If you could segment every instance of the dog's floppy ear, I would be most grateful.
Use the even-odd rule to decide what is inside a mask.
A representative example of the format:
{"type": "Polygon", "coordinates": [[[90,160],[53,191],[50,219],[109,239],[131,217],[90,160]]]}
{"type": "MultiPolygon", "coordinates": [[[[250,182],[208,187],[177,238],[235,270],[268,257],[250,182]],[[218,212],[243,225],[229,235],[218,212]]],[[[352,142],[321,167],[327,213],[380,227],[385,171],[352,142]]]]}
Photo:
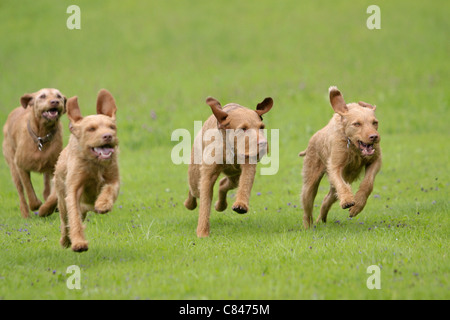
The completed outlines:
{"type": "Polygon", "coordinates": [[[363,107],[371,109],[374,111],[376,110],[376,106],[362,101],[359,101],[358,104],[363,107]]]}
{"type": "Polygon", "coordinates": [[[273,99],[270,97],[266,97],[262,102],[257,105],[256,110],[256,111],[260,117],[264,114],[271,110],[271,109],[273,105],[273,99]]]}
{"type": "Polygon", "coordinates": [[[117,109],[115,101],[112,95],[109,91],[105,89],[101,89],[98,94],[97,101],[97,114],[101,114],[106,115],[114,119],[116,114],[117,109]]]}
{"type": "Polygon", "coordinates": [[[78,100],[77,96],[73,96],[75,97],[71,97],[67,102],[67,108],[68,116],[69,120],[73,123],[75,123],[83,119],[81,112],[79,107],[78,100]]]}
{"type": "Polygon", "coordinates": [[[223,127],[227,124],[226,122],[228,115],[224,110],[223,112],[221,105],[219,101],[212,97],[208,97],[205,102],[210,106],[212,111],[218,122],[219,127],[223,127]]]}
{"type": "Polygon", "coordinates": [[[71,133],[77,136],[77,131],[74,126],[77,122],[83,119],[78,103],[78,99],[77,96],[75,96],[70,98],[67,102],[67,111],[68,117],[70,121],[69,125],[69,129],[71,133]]]}
{"type": "Polygon", "coordinates": [[[25,94],[21,97],[20,102],[23,108],[27,109],[27,106],[32,105],[34,96],[34,94],[25,94]]]}
{"type": "Polygon", "coordinates": [[[348,110],[347,106],[340,91],[339,91],[337,87],[333,86],[332,85],[329,89],[329,96],[331,105],[335,112],[339,114],[345,114],[348,110]]]}
{"type": "Polygon", "coordinates": [[[67,111],[67,99],[64,95],[63,97],[64,102],[63,107],[63,113],[66,113],[67,111]]]}

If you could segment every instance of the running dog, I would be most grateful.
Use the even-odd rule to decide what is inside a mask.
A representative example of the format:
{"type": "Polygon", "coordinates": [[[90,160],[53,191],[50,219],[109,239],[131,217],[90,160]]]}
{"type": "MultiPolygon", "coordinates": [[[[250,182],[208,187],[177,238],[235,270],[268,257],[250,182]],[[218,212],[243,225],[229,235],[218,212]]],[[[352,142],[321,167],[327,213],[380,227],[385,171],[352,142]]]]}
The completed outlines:
{"type": "Polygon", "coordinates": [[[354,217],[362,211],[373,188],[375,177],[380,169],[382,161],[380,142],[380,136],[378,132],[378,121],[375,115],[376,106],[363,102],[346,104],[341,93],[335,86],[329,88],[329,96],[331,105],[335,112],[328,125],[313,135],[309,142],[307,149],[298,155],[304,157],[303,174],[303,183],[301,198],[304,212],[303,221],[305,228],[309,228],[313,222],[312,210],[319,184],[325,173],[329,176],[330,189],[328,194],[323,201],[317,221],[326,222],[328,212],[333,203],[340,199],[340,206],[344,209],[349,208],[350,217],[354,217]],[[357,192],[354,196],[350,184],[359,177],[364,168],[365,174],[357,192]]]}
{"type": "Polygon", "coordinates": [[[20,100],[22,106],[15,109],[10,113],[3,129],[4,138],[3,143],[3,154],[10,168],[12,178],[19,195],[21,216],[29,219],[29,211],[39,209],[42,203],[36,195],[30,177],[30,172],[42,173],[44,177],[44,187],[43,196],[45,201],[51,192],[51,183],[55,166],[63,145],[62,128],[59,120],[66,111],[66,98],[59,90],[51,88],[45,88],[36,92],[23,95],[20,100]],[[26,200],[24,190],[28,197],[28,205],[26,200]]]}
{"type": "Polygon", "coordinates": [[[220,180],[218,199],[214,207],[218,211],[224,211],[227,207],[226,197],[229,190],[238,187],[237,196],[232,208],[236,212],[242,214],[248,212],[250,194],[253,185],[257,162],[267,153],[268,144],[263,132],[264,126],[262,115],[268,112],[273,106],[273,98],[267,98],[257,105],[255,111],[234,103],[227,104],[222,108],[220,103],[210,96],[206,101],[213,113],[204,124],[201,131],[195,139],[191,155],[191,161],[188,172],[189,178],[189,190],[188,197],[184,204],[187,209],[192,210],[197,207],[197,198],[200,198],[199,216],[197,230],[197,237],[208,237],[210,233],[210,213],[214,185],[221,172],[226,176],[220,180]],[[202,159],[199,163],[195,159],[199,154],[202,159]],[[204,138],[212,133],[213,139],[204,138]]]}

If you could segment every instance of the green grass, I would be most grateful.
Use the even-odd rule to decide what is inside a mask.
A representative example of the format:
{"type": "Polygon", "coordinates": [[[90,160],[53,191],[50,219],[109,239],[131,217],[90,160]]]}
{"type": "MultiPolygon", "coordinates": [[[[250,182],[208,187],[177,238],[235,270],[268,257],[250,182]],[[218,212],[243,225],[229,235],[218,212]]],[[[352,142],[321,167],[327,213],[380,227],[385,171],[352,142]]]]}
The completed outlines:
{"type": "MultiPolygon", "coordinates": [[[[0,2],[0,121],[3,125],[9,112],[19,105],[20,95],[46,87],[57,87],[68,97],[78,95],[83,115],[94,113],[97,90],[107,87],[117,99],[122,189],[113,211],[107,215],[89,214],[85,233],[91,245],[88,252],[77,254],[59,247],[59,215],[43,219],[34,216],[26,221],[20,217],[18,198],[5,161],[0,168],[0,299],[449,299],[449,147],[449,83],[448,2],[377,1],[381,9],[381,30],[366,29],[368,1],[260,1],[256,2],[168,1],[76,1],[81,9],[81,30],[66,29],[68,1],[5,1],[0,2]],[[274,108],[264,117],[267,129],[280,129],[280,169],[275,176],[256,176],[248,215],[237,215],[229,208],[223,213],[211,212],[211,238],[198,239],[195,234],[198,210],[191,212],[182,206],[187,193],[187,165],[173,165],[169,156],[176,142],[169,141],[172,130],[185,127],[192,133],[195,120],[205,120],[211,112],[203,100],[211,94],[223,103],[236,102],[252,108],[266,96],[274,97],[274,108]],[[347,212],[335,205],[330,212],[328,223],[303,231],[299,198],[302,161],[297,155],[306,145],[311,135],[326,124],[333,113],[326,96],[329,85],[338,85],[347,101],[363,100],[377,105],[384,162],[365,210],[351,221],[347,212]],[[81,290],[68,290],[66,269],[72,264],[81,267],[81,290]],[[381,290],[369,290],[366,285],[369,265],[381,267],[381,290]]],[[[319,206],[329,187],[324,178],[315,204],[319,206]]],[[[42,194],[41,176],[33,175],[34,186],[42,194]]],[[[63,118],[65,142],[69,137],[67,116],[63,118]]]]}

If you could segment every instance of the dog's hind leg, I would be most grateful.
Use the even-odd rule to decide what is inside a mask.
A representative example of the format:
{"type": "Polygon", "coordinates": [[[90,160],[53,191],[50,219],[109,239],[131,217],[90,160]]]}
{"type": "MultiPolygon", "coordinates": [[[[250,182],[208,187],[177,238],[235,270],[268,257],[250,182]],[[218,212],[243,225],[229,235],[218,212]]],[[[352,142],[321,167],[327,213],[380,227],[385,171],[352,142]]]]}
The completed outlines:
{"type": "Polygon", "coordinates": [[[39,216],[41,217],[45,217],[51,215],[55,210],[57,206],[58,200],[57,195],[55,190],[52,190],[51,194],[50,194],[45,202],[41,206],[39,209],[39,216]]]}
{"type": "Polygon", "coordinates": [[[235,175],[237,176],[226,177],[222,178],[219,184],[219,188],[218,199],[216,203],[215,202],[215,207],[216,211],[222,212],[223,211],[227,208],[227,203],[226,198],[228,191],[237,187],[239,182],[239,175],[235,175]]]}
{"type": "Polygon", "coordinates": [[[23,218],[29,218],[29,212],[30,210],[26,201],[25,195],[24,193],[24,189],[17,169],[15,163],[10,163],[10,168],[12,179],[15,185],[19,195],[20,207],[21,214],[23,218]]]}
{"type": "Polygon", "coordinates": [[[43,174],[44,178],[44,185],[43,196],[44,200],[47,200],[51,192],[51,182],[53,177],[52,173],[48,172],[46,172],[43,174]]]}
{"type": "Polygon", "coordinates": [[[330,190],[329,192],[324,199],[322,205],[320,209],[320,214],[317,220],[316,219],[316,223],[320,221],[324,222],[325,223],[327,219],[327,215],[332,205],[336,202],[338,198],[336,192],[336,191],[333,186],[330,186],[330,190]]]}
{"type": "Polygon", "coordinates": [[[58,207],[60,215],[60,222],[61,220],[60,230],[61,234],[60,243],[63,248],[67,248],[71,246],[71,241],[69,235],[69,223],[68,219],[67,210],[64,198],[62,199],[58,199],[58,207]]]}
{"type": "Polygon", "coordinates": [[[188,194],[188,198],[185,200],[184,205],[187,209],[192,210],[194,210],[197,206],[197,202],[196,198],[192,195],[191,191],[189,190],[188,194]]]}
{"type": "Polygon", "coordinates": [[[319,160],[312,159],[307,155],[304,162],[303,171],[303,185],[301,194],[301,198],[304,212],[303,219],[304,228],[308,229],[312,225],[313,221],[313,206],[315,197],[316,197],[318,188],[325,171],[325,167],[321,164],[319,160]]]}
{"type": "MultiPolygon", "coordinates": [[[[188,172],[189,188],[188,197],[185,201],[184,204],[186,208],[190,210],[194,210],[197,206],[197,202],[196,198],[199,198],[199,186],[198,186],[200,178],[200,166],[192,163],[189,166],[188,172]]],[[[193,162],[193,157],[192,160],[193,162]]]]}
{"type": "Polygon", "coordinates": [[[17,167],[20,178],[20,179],[28,197],[29,206],[31,210],[38,210],[42,203],[37,197],[34,190],[32,185],[30,176],[30,172],[24,170],[17,167]]]}
{"type": "Polygon", "coordinates": [[[210,232],[210,217],[211,205],[213,193],[213,187],[220,173],[221,172],[206,169],[202,171],[200,182],[200,202],[198,223],[197,230],[197,237],[208,237],[210,232]]]}

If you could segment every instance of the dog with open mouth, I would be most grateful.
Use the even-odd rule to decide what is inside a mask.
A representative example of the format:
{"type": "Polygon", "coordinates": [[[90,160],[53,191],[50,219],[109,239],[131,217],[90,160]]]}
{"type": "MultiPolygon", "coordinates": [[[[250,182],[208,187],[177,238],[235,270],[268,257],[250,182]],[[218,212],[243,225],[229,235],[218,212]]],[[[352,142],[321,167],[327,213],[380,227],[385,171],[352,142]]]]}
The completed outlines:
{"type": "Polygon", "coordinates": [[[189,187],[188,197],[184,203],[185,207],[190,210],[194,210],[197,206],[197,199],[199,199],[199,214],[197,232],[197,237],[208,237],[210,233],[210,215],[214,184],[222,173],[225,177],[220,180],[218,199],[214,206],[216,211],[223,212],[227,207],[227,192],[238,187],[235,201],[231,209],[240,214],[248,213],[250,196],[255,176],[257,163],[268,151],[268,143],[264,133],[264,125],[262,116],[271,110],[273,105],[273,99],[269,97],[260,102],[255,109],[249,109],[235,103],[226,104],[223,108],[218,100],[208,96],[206,103],[210,106],[212,113],[206,121],[195,139],[191,155],[191,162],[188,169],[189,187]],[[201,155],[199,164],[195,162],[196,155],[201,155]],[[210,132],[212,136],[208,138],[210,132]]]}
{"type": "Polygon", "coordinates": [[[70,98],[67,102],[67,111],[70,122],[71,135],[67,146],[61,153],[56,165],[54,182],[55,190],[41,207],[39,214],[44,216],[52,213],[58,205],[61,221],[61,238],[60,242],[63,247],[71,247],[73,251],[80,252],[88,250],[88,243],[85,238],[83,222],[88,211],[92,211],[103,214],[111,211],[119,193],[120,183],[118,162],[117,158],[118,150],[118,143],[116,121],[116,104],[112,94],[103,88],[98,94],[97,101],[97,114],[84,117],[81,114],[77,97],[70,98]]]}
{"type": "Polygon", "coordinates": [[[51,181],[56,163],[63,146],[62,130],[60,120],[61,116],[66,112],[66,98],[59,90],[52,88],[44,88],[34,93],[24,94],[20,100],[22,106],[15,109],[10,113],[3,129],[4,138],[3,143],[3,154],[10,168],[12,179],[18,191],[20,202],[20,209],[22,217],[26,218],[30,217],[29,210],[38,210],[42,203],[36,195],[30,177],[30,172],[42,173],[44,177],[44,187],[43,196],[46,200],[51,192],[51,181]],[[25,197],[25,191],[28,197],[28,204],[25,197]]]}
{"type": "Polygon", "coordinates": [[[331,105],[335,112],[328,125],[314,134],[310,140],[307,149],[298,155],[304,157],[303,172],[303,184],[301,198],[304,212],[303,221],[305,228],[309,228],[313,224],[312,215],[314,200],[321,180],[325,173],[329,176],[330,189],[321,206],[318,221],[326,222],[328,212],[333,203],[340,199],[340,204],[343,209],[349,209],[350,218],[358,215],[366,205],[367,199],[372,191],[375,178],[381,167],[382,159],[380,144],[380,136],[378,132],[378,121],[375,115],[376,106],[363,102],[346,104],[341,93],[335,86],[329,88],[329,96],[331,105]],[[351,183],[359,177],[364,168],[365,173],[356,195],[352,195],[351,183]]]}

